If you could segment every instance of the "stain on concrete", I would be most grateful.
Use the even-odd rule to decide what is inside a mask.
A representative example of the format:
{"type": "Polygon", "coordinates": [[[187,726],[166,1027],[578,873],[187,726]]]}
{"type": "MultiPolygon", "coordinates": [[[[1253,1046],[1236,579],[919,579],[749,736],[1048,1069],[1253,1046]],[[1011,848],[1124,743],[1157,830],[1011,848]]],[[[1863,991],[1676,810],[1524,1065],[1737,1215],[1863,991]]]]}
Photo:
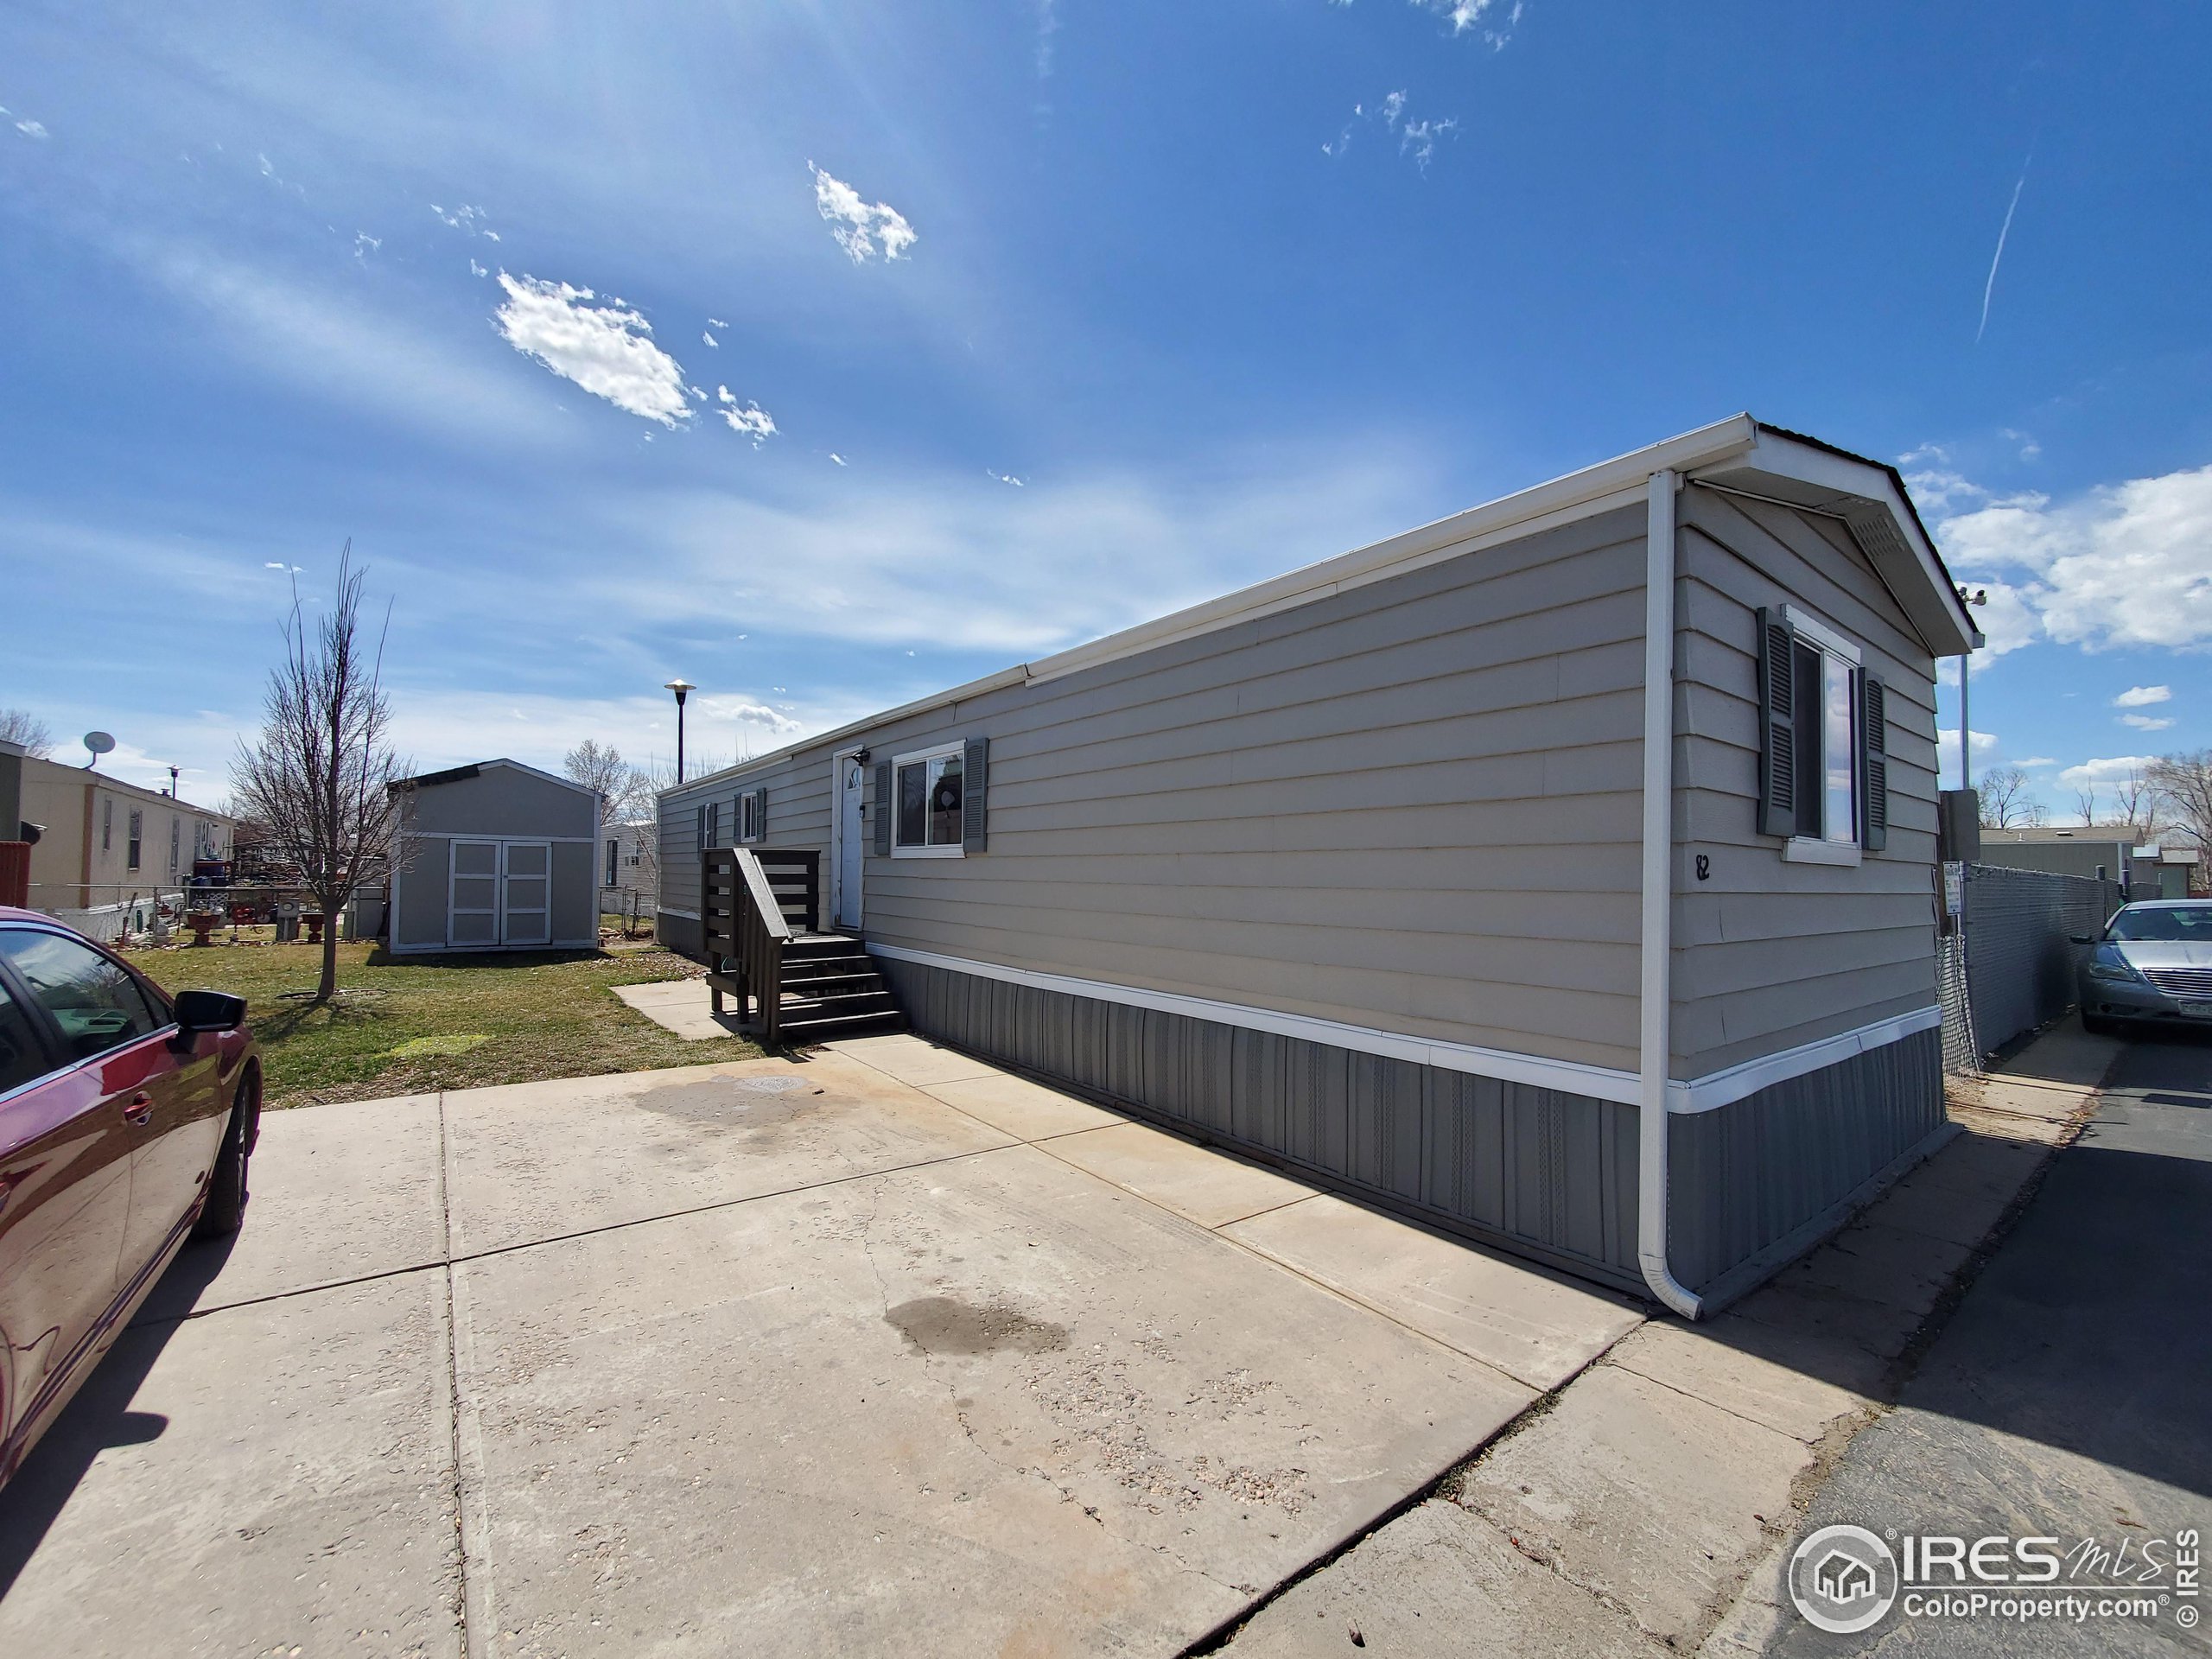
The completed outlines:
{"type": "Polygon", "coordinates": [[[912,1300],[887,1310],[884,1318],[921,1354],[974,1356],[1002,1351],[1036,1354],[1060,1351],[1067,1346],[1068,1335],[1064,1326],[1033,1318],[1015,1308],[997,1305],[977,1306],[943,1295],[912,1300]]]}
{"type": "Polygon", "coordinates": [[[823,1109],[823,1089],[804,1079],[772,1074],[755,1077],[712,1078],[647,1090],[637,1096],[637,1103],[645,1109],[696,1126],[747,1133],[752,1149],[770,1150],[780,1139],[779,1132],[823,1109]]]}

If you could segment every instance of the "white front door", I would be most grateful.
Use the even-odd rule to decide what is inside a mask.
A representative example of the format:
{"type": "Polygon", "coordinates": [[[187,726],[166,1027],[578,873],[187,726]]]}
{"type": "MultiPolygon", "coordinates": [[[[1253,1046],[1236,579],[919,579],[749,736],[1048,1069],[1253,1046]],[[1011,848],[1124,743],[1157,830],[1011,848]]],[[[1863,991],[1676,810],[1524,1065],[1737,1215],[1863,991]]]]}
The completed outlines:
{"type": "Polygon", "coordinates": [[[502,843],[502,907],[501,943],[512,945],[544,944],[550,942],[550,846],[549,842],[510,841],[502,843]]]}
{"type": "Polygon", "coordinates": [[[861,925],[863,858],[862,804],[866,769],[855,752],[837,755],[835,763],[838,785],[833,903],[833,916],[837,927],[857,930],[861,925]]]}
{"type": "Polygon", "coordinates": [[[499,908],[501,844],[496,841],[454,841],[451,844],[447,944],[454,949],[495,944],[499,940],[499,908]]]}

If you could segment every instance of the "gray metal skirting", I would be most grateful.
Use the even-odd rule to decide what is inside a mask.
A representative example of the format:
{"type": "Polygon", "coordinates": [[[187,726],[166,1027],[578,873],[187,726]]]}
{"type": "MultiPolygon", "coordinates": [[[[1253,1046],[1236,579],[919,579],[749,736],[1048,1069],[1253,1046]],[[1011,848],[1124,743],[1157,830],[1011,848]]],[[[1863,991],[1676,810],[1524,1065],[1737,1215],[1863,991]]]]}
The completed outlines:
{"type": "MultiPolygon", "coordinates": [[[[915,1030],[1166,1122],[1186,1135],[1253,1154],[1427,1224],[1633,1292],[1644,1288],[1637,1264],[1637,1109],[1630,1106],[880,957],[885,980],[915,1030]]],[[[1942,1117],[1939,1035],[1932,1030],[1711,1112],[1675,1117],[1671,1125],[1676,1274],[1694,1288],[1726,1278],[1729,1294],[1740,1294],[1740,1268],[1757,1262],[1761,1277],[1783,1263],[1775,1249],[1815,1226],[1802,1249],[1834,1225],[1832,1209],[1895,1177],[1942,1117]]]]}

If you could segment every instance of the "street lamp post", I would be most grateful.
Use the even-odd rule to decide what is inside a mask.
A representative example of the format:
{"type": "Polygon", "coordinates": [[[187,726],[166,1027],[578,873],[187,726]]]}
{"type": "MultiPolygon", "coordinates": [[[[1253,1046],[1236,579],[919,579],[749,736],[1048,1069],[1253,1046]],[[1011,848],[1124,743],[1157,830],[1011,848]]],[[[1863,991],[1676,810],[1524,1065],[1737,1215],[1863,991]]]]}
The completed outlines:
{"type": "MultiPolygon", "coordinates": [[[[1961,789],[1972,789],[1970,753],[1971,729],[1969,716],[1969,681],[1971,649],[1961,656],[1961,789]]],[[[1956,589],[1961,603],[1979,607],[1987,605],[1986,589],[1976,589],[1971,594],[1962,583],[1956,589]]]]}
{"type": "Polygon", "coordinates": [[[168,768],[171,782],[169,794],[172,799],[178,798],[179,778],[180,768],[173,764],[168,768]]]}
{"type": "Polygon", "coordinates": [[[688,692],[695,687],[679,677],[667,683],[665,688],[674,692],[677,710],[676,780],[678,786],[683,782],[684,772],[683,746],[684,708],[688,692]]]}

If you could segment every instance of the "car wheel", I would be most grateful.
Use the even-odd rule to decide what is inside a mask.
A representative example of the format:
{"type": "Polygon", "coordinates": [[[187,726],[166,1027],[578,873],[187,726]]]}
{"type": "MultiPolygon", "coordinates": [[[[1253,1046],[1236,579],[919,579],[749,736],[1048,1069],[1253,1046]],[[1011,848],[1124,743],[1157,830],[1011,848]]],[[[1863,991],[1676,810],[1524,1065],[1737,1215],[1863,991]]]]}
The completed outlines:
{"type": "Polygon", "coordinates": [[[196,1237],[226,1236],[236,1232],[241,1224],[248,1195],[247,1176],[258,1101],[257,1077],[251,1073],[240,1083],[215,1163],[209,1177],[205,1203],[193,1234],[196,1237]]]}

